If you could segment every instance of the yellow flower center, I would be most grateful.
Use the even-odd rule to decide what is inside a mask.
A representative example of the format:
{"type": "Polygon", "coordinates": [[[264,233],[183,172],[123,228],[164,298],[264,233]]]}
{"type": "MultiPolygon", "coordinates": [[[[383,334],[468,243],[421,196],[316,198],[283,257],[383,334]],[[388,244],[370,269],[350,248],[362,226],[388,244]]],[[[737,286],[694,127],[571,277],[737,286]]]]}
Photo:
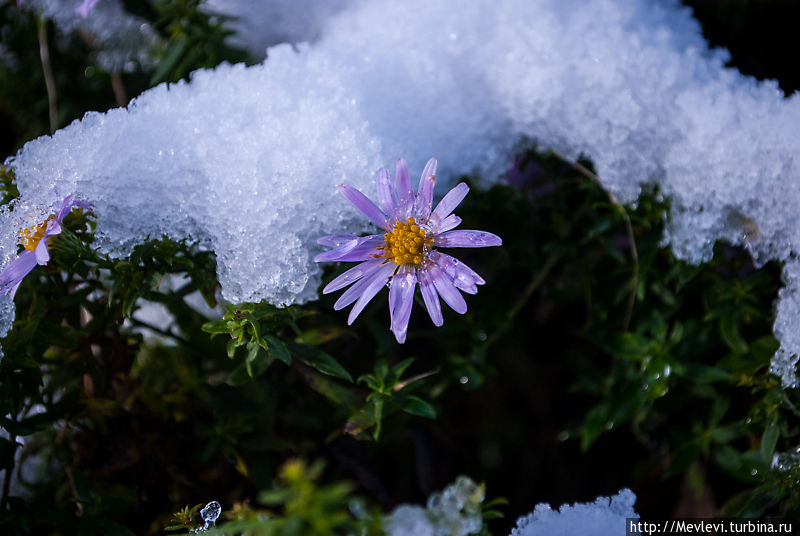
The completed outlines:
{"type": "Polygon", "coordinates": [[[392,260],[398,265],[407,264],[420,264],[427,256],[428,249],[433,246],[433,236],[428,236],[425,231],[416,223],[414,217],[409,217],[407,222],[398,221],[390,232],[385,233],[385,245],[377,248],[384,251],[382,256],[392,260]]]}
{"type": "Polygon", "coordinates": [[[47,223],[50,219],[54,219],[55,216],[51,215],[44,223],[32,226],[29,228],[22,230],[21,234],[23,238],[22,244],[25,249],[31,251],[35,250],[41,240],[44,236],[47,228],[47,223]]]}

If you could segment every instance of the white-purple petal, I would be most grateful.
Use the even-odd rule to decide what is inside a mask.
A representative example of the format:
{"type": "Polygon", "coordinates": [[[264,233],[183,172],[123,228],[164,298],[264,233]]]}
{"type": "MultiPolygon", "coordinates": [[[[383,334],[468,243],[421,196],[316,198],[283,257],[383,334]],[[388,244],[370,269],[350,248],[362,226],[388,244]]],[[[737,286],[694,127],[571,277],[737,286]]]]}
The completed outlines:
{"type": "Polygon", "coordinates": [[[433,192],[436,182],[435,177],[437,165],[437,159],[431,158],[426,165],[421,175],[419,183],[418,190],[415,200],[415,212],[414,216],[418,219],[426,220],[430,217],[433,198],[433,192]]]}
{"type": "Polygon", "coordinates": [[[379,206],[391,219],[395,220],[399,219],[398,206],[398,196],[389,174],[386,169],[382,168],[377,172],[376,182],[379,206]]]}
{"type": "Polygon", "coordinates": [[[39,265],[46,265],[50,258],[50,255],[47,249],[47,242],[45,238],[42,238],[39,242],[34,250],[36,261],[39,265]]]}
{"type": "Polygon", "coordinates": [[[343,184],[338,188],[342,194],[349,201],[360,211],[377,226],[389,229],[389,224],[386,215],[368,198],[362,192],[348,184],[343,184]]]}
{"type": "Polygon", "coordinates": [[[371,280],[372,276],[383,266],[383,260],[374,260],[366,267],[360,279],[347,289],[334,304],[334,310],[339,310],[344,308],[356,301],[361,295],[364,290],[371,280]]]}
{"type": "Polygon", "coordinates": [[[350,234],[346,234],[342,235],[335,235],[325,236],[317,239],[318,244],[334,248],[338,248],[348,243],[348,242],[357,240],[357,236],[350,234]]]}
{"type": "Polygon", "coordinates": [[[430,274],[429,269],[421,269],[417,271],[420,290],[427,310],[432,321],[436,327],[443,325],[443,318],[440,301],[430,274]]]}
{"type": "Polygon", "coordinates": [[[466,313],[467,309],[467,305],[463,297],[452,281],[449,275],[435,265],[430,268],[431,279],[438,293],[447,304],[456,312],[460,314],[466,313]]]}
{"type": "Polygon", "coordinates": [[[45,230],[44,237],[47,237],[60,234],[62,232],[62,228],[58,220],[51,219],[46,222],[46,226],[45,230]]]}
{"type": "Polygon", "coordinates": [[[356,237],[354,241],[345,243],[343,246],[318,254],[314,259],[315,262],[355,262],[368,260],[381,252],[376,248],[386,243],[383,235],[371,235],[364,237],[356,237]]]}
{"type": "Polygon", "coordinates": [[[366,285],[357,301],[351,310],[348,319],[348,325],[351,325],[360,313],[377,293],[385,286],[388,279],[397,266],[394,262],[388,262],[383,265],[370,276],[366,285]]]}
{"type": "Polygon", "coordinates": [[[462,261],[451,256],[437,251],[431,253],[431,259],[435,261],[447,274],[451,276],[456,287],[471,294],[477,293],[476,285],[481,285],[485,284],[485,280],[462,261]]]}
{"type": "Polygon", "coordinates": [[[390,328],[395,335],[396,339],[400,344],[404,343],[407,335],[408,325],[412,308],[414,291],[416,286],[417,279],[413,268],[404,265],[399,272],[392,277],[389,292],[389,303],[391,323],[390,328]]]}
{"type": "Polygon", "coordinates": [[[0,294],[4,294],[8,295],[13,299],[19,285],[23,278],[29,274],[37,264],[35,252],[26,250],[8,264],[0,274],[0,294]]]}
{"type": "Polygon", "coordinates": [[[503,243],[500,237],[488,232],[473,230],[455,230],[436,236],[435,245],[441,247],[455,247],[474,248],[495,246],[499,246],[503,243]]]}
{"type": "Polygon", "coordinates": [[[395,176],[397,186],[398,198],[398,211],[400,216],[404,219],[410,216],[414,207],[415,196],[411,182],[410,175],[405,160],[401,158],[397,160],[395,176]]]}
{"type": "Polygon", "coordinates": [[[458,226],[462,222],[461,218],[454,214],[451,214],[444,219],[440,221],[432,226],[431,232],[435,235],[451,230],[458,226]]]}
{"type": "Polygon", "coordinates": [[[381,260],[374,260],[361,263],[339,275],[324,287],[322,293],[327,294],[341,289],[359,280],[366,274],[377,268],[381,264],[381,260]]]}
{"type": "Polygon", "coordinates": [[[449,216],[462,201],[469,191],[467,184],[462,182],[457,185],[448,192],[437,205],[431,214],[431,221],[435,224],[449,216]]]}

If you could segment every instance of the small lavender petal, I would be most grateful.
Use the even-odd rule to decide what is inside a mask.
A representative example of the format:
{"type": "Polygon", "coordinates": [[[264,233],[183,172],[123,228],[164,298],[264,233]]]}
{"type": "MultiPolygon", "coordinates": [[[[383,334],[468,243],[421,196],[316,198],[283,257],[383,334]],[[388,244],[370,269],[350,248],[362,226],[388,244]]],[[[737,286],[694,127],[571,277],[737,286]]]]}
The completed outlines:
{"type": "Polygon", "coordinates": [[[75,12],[84,19],[88,18],[90,12],[95,6],[99,0],[84,0],[81,5],[76,8],[75,12]]]}
{"type": "Polygon", "coordinates": [[[462,223],[462,219],[454,214],[451,214],[433,226],[431,230],[434,235],[438,235],[439,234],[453,229],[462,223]]]}
{"type": "Polygon", "coordinates": [[[39,265],[46,265],[50,258],[49,253],[47,249],[47,243],[45,237],[39,241],[34,251],[36,260],[39,265]]]}
{"type": "Polygon", "coordinates": [[[382,168],[378,171],[376,180],[378,199],[380,207],[391,219],[395,220],[399,219],[398,206],[398,199],[396,191],[387,170],[382,168]]]}
{"type": "Polygon", "coordinates": [[[414,214],[417,219],[427,220],[430,217],[433,198],[433,192],[436,182],[435,177],[437,165],[437,159],[431,158],[426,165],[420,178],[417,195],[415,199],[415,205],[414,214]]]}
{"type": "Polygon", "coordinates": [[[455,286],[448,274],[436,266],[430,268],[431,278],[438,293],[447,304],[456,312],[460,314],[466,313],[467,309],[467,305],[463,297],[455,286]]]}
{"type": "Polygon", "coordinates": [[[13,298],[19,285],[23,278],[29,274],[37,264],[35,252],[26,250],[15,259],[10,262],[0,274],[0,294],[6,294],[13,298]]]}
{"type": "Polygon", "coordinates": [[[339,247],[333,249],[319,254],[314,257],[314,262],[334,262],[339,260],[342,256],[351,251],[360,244],[357,239],[350,242],[348,242],[339,247]]]}
{"type": "Polygon", "coordinates": [[[459,247],[472,248],[498,246],[502,245],[502,240],[496,235],[484,231],[468,230],[457,230],[438,235],[435,242],[436,246],[445,247],[459,247]]]}
{"type": "Polygon", "coordinates": [[[477,293],[477,289],[476,285],[482,285],[486,283],[479,275],[462,261],[446,254],[437,251],[431,255],[431,259],[450,275],[456,287],[468,293],[473,294],[477,293]]]}
{"type": "Polygon", "coordinates": [[[449,216],[462,201],[469,191],[467,184],[462,182],[457,185],[448,192],[437,205],[431,215],[431,219],[435,224],[449,216]]]}
{"type": "Polygon", "coordinates": [[[342,184],[339,188],[341,193],[359,210],[378,227],[388,228],[388,221],[386,216],[373,202],[357,189],[347,184],[342,184]]]}
{"type": "Polygon", "coordinates": [[[361,263],[341,274],[335,278],[324,287],[322,293],[327,294],[341,289],[361,279],[369,270],[373,264],[379,265],[381,261],[375,260],[361,263]]]}
{"type": "Polygon", "coordinates": [[[433,323],[436,327],[443,325],[443,318],[440,301],[428,269],[421,269],[417,271],[420,289],[426,308],[433,323]]]}
{"type": "Polygon", "coordinates": [[[384,238],[380,235],[379,239],[374,239],[362,241],[358,246],[340,256],[338,261],[343,262],[358,262],[373,259],[378,257],[382,257],[381,251],[376,248],[385,244],[384,238]]]}
{"type": "Polygon", "coordinates": [[[348,325],[351,325],[357,317],[371,300],[386,284],[391,274],[398,266],[392,262],[388,262],[371,275],[366,286],[363,290],[360,297],[351,310],[348,319],[348,325]]]}
{"type": "Polygon", "coordinates": [[[383,264],[383,260],[374,260],[366,267],[360,279],[347,289],[334,304],[334,310],[340,310],[356,301],[360,297],[364,290],[371,280],[371,277],[380,269],[383,264]]]}
{"type": "Polygon", "coordinates": [[[415,195],[412,186],[409,172],[405,160],[401,158],[397,160],[395,176],[397,186],[397,190],[399,198],[398,205],[398,211],[400,216],[404,219],[410,216],[414,206],[415,195]]]}
{"type": "Polygon", "coordinates": [[[318,254],[314,259],[315,262],[355,262],[367,260],[380,253],[377,248],[385,243],[384,235],[371,235],[364,237],[356,237],[354,241],[347,243],[342,247],[318,254]]]}
{"type": "Polygon", "coordinates": [[[63,199],[62,203],[56,218],[57,222],[61,222],[72,209],[73,207],[73,195],[69,195],[63,199]]]}
{"type": "Polygon", "coordinates": [[[318,244],[334,248],[338,248],[351,241],[355,241],[358,237],[354,235],[350,234],[346,234],[342,235],[335,235],[325,236],[317,239],[318,244]]]}
{"type": "Polygon", "coordinates": [[[395,335],[397,341],[401,344],[405,342],[412,308],[414,291],[417,283],[417,279],[413,269],[404,265],[399,273],[392,277],[389,293],[389,301],[391,324],[390,329],[395,335]]]}
{"type": "Polygon", "coordinates": [[[44,237],[47,237],[60,234],[62,232],[62,228],[60,224],[57,220],[47,220],[46,227],[44,237]]]}

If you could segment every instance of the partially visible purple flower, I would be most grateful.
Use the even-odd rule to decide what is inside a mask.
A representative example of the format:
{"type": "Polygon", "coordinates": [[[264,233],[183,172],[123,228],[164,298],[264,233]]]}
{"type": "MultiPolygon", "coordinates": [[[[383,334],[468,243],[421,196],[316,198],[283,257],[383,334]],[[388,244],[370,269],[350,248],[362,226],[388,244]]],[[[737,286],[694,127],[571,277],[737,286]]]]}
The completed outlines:
{"type": "Polygon", "coordinates": [[[91,10],[95,7],[99,0],[84,0],[82,3],[75,11],[78,15],[85,19],[87,18],[91,10]]]}
{"type": "Polygon", "coordinates": [[[390,281],[389,304],[392,331],[399,343],[405,342],[415,289],[418,283],[428,313],[436,327],[444,324],[439,297],[459,314],[465,313],[468,307],[461,293],[477,294],[477,286],[486,283],[479,275],[459,260],[438,251],[433,247],[484,247],[501,245],[501,239],[492,233],[472,230],[454,230],[462,221],[453,212],[470,190],[465,183],[460,183],[448,192],[433,210],[432,206],[437,160],[431,157],[424,169],[415,194],[405,161],[401,158],[397,162],[394,186],[386,169],[380,169],[377,174],[378,207],[358,190],[347,184],[340,185],[340,192],[377,226],[386,229],[385,233],[360,237],[353,235],[336,235],[320,238],[318,242],[333,249],[316,256],[315,262],[351,261],[362,262],[332,280],[323,290],[324,295],[350,286],[333,306],[337,311],[355,302],[348,318],[348,325],[352,323],[373,297],[390,281]]]}
{"type": "Polygon", "coordinates": [[[0,274],[0,295],[9,295],[12,300],[23,278],[37,265],[46,265],[50,258],[47,248],[48,238],[61,233],[61,223],[68,213],[74,208],[90,209],[90,203],[74,200],[71,194],[63,200],[58,214],[52,215],[43,223],[20,232],[25,250],[20,255],[6,266],[0,274]]]}

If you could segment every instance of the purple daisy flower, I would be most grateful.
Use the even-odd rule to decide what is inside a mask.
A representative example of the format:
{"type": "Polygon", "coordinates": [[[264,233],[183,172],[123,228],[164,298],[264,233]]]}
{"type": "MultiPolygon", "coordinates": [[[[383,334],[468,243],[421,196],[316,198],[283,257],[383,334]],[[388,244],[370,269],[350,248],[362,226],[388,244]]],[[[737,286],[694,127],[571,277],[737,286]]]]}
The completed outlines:
{"type": "Polygon", "coordinates": [[[376,178],[379,207],[358,190],[347,184],[340,185],[340,192],[377,226],[385,229],[385,233],[360,237],[353,235],[336,235],[320,238],[317,243],[334,248],[316,256],[315,262],[364,261],[333,279],[323,290],[324,295],[351,285],[335,303],[334,309],[339,310],[355,302],[347,320],[349,326],[375,295],[390,281],[389,298],[391,329],[399,343],[405,342],[415,289],[418,283],[428,313],[436,327],[444,324],[439,297],[460,315],[466,312],[467,304],[459,291],[471,294],[477,293],[477,286],[486,283],[479,275],[462,262],[433,248],[440,247],[479,247],[498,246],[503,243],[498,236],[487,232],[472,230],[454,230],[462,221],[453,212],[469,191],[469,187],[462,182],[449,191],[432,211],[437,161],[431,157],[423,171],[415,195],[405,161],[401,157],[396,164],[396,185],[392,184],[389,173],[383,168],[378,171],[376,178]]]}
{"type": "Polygon", "coordinates": [[[37,265],[46,265],[50,258],[47,248],[48,238],[61,233],[61,223],[68,213],[74,208],[90,209],[90,204],[86,202],[73,200],[73,196],[69,195],[63,201],[58,214],[52,215],[43,223],[21,231],[22,244],[25,249],[19,256],[8,264],[0,274],[0,295],[9,295],[12,300],[22,280],[37,265]]]}

